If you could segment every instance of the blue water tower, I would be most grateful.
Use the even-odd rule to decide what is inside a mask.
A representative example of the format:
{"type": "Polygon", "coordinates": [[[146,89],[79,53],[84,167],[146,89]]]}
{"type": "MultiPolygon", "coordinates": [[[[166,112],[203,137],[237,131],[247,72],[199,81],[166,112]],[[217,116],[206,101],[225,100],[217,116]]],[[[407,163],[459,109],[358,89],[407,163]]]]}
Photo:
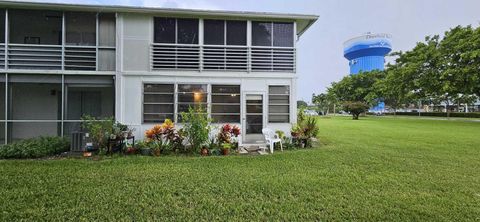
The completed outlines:
{"type": "MultiPolygon", "coordinates": [[[[344,56],[349,62],[350,71],[350,75],[354,75],[362,72],[366,72],[376,70],[384,70],[385,64],[385,56],[392,51],[391,35],[387,34],[376,34],[369,33],[349,40],[344,43],[344,56]]],[[[385,112],[385,102],[380,102],[369,110],[372,112],[385,112]]]]}
{"type": "Polygon", "coordinates": [[[376,34],[369,33],[349,40],[344,43],[344,57],[349,60],[350,72],[351,75],[357,74],[360,72],[366,72],[374,70],[384,70],[385,57],[392,49],[391,39],[391,35],[387,34],[376,34]]]}

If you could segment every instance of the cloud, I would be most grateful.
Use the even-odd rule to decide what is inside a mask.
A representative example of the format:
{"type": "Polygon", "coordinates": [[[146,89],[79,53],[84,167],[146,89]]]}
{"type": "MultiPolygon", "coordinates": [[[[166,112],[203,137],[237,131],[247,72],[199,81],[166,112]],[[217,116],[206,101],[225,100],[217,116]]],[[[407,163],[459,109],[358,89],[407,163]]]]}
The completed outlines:
{"type": "Polygon", "coordinates": [[[16,0],[19,1],[47,2],[54,3],[81,4],[90,4],[113,5],[135,6],[152,7],[174,8],[191,9],[198,9],[217,10],[221,9],[219,6],[207,0],[16,0]]]}
{"type": "Polygon", "coordinates": [[[208,1],[202,0],[185,0],[181,1],[165,0],[140,0],[144,3],[143,4],[142,6],[149,7],[159,7],[172,8],[193,9],[201,9],[216,10],[221,9],[219,6],[208,1]]]}

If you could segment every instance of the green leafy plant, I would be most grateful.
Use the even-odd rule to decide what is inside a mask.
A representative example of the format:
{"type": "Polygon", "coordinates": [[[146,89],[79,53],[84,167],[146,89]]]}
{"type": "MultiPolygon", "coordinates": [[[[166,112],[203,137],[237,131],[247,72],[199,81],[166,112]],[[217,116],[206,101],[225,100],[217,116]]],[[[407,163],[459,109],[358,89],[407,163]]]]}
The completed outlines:
{"type": "Polygon", "coordinates": [[[292,125],[291,131],[292,139],[292,143],[297,145],[298,146],[312,147],[312,143],[319,133],[318,120],[316,117],[312,116],[305,116],[304,117],[303,112],[299,112],[296,124],[292,125]]]}
{"type": "Polygon", "coordinates": [[[24,158],[37,158],[49,156],[59,154],[68,151],[70,144],[67,138],[59,137],[39,137],[37,138],[27,139],[17,142],[1,146],[0,147],[0,158],[4,159],[15,158],[21,159],[24,158]]]}
{"type": "Polygon", "coordinates": [[[182,120],[184,124],[183,130],[187,139],[191,146],[192,151],[198,152],[206,142],[209,141],[209,134],[211,129],[210,125],[211,121],[206,114],[206,110],[205,110],[198,106],[194,108],[190,107],[188,112],[182,112],[181,114],[182,120]]]}
{"type": "Polygon", "coordinates": [[[82,117],[82,127],[87,130],[93,140],[94,146],[100,150],[100,153],[104,153],[108,146],[108,139],[115,139],[120,140],[122,139],[133,131],[129,129],[128,126],[115,121],[114,117],[109,117],[101,119],[98,119],[94,117],[86,115],[82,117]]]}

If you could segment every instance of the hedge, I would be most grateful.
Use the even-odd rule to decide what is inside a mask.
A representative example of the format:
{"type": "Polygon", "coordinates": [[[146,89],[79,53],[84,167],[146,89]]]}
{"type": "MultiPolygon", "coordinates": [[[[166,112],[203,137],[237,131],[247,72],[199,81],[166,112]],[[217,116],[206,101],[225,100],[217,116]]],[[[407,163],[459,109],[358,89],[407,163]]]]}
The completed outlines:
{"type": "Polygon", "coordinates": [[[14,158],[18,159],[33,158],[37,158],[55,155],[64,152],[68,151],[70,146],[69,142],[66,138],[60,137],[36,137],[38,138],[27,139],[17,142],[0,146],[0,159],[9,159],[14,158]]]}
{"type": "MultiPolygon", "coordinates": [[[[422,113],[416,112],[396,112],[396,115],[415,116],[423,116],[442,117],[447,117],[447,113],[443,112],[420,112],[422,113]]],[[[480,118],[480,112],[471,112],[467,113],[461,112],[450,112],[450,117],[454,117],[471,118],[480,118]]],[[[384,113],[384,115],[394,115],[393,111],[392,113],[384,113]]],[[[367,113],[370,115],[376,115],[373,113],[367,113]]]]}

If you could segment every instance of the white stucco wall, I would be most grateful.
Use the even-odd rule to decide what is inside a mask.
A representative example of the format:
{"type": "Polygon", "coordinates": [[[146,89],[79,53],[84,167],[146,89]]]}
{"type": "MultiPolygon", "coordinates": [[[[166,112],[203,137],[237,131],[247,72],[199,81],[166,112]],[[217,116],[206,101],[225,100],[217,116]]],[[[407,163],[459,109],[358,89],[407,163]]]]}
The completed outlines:
{"type": "MultiPolygon", "coordinates": [[[[135,133],[137,137],[142,138],[145,130],[153,126],[153,124],[142,124],[143,108],[143,83],[164,83],[237,84],[241,85],[241,91],[242,95],[241,104],[241,118],[245,118],[245,106],[244,95],[247,93],[259,93],[264,95],[263,114],[264,112],[264,127],[268,127],[276,130],[281,130],[289,133],[292,123],[296,121],[296,73],[268,72],[243,72],[221,71],[180,71],[174,70],[158,71],[150,72],[150,45],[153,41],[153,15],[131,14],[119,14],[117,19],[118,39],[117,47],[118,47],[117,65],[116,84],[117,93],[116,96],[116,118],[122,122],[131,126],[136,129],[135,133]],[[268,123],[268,85],[286,85],[290,86],[290,119],[291,123],[268,123]]],[[[242,125],[242,129],[246,128],[242,125]]]]}

